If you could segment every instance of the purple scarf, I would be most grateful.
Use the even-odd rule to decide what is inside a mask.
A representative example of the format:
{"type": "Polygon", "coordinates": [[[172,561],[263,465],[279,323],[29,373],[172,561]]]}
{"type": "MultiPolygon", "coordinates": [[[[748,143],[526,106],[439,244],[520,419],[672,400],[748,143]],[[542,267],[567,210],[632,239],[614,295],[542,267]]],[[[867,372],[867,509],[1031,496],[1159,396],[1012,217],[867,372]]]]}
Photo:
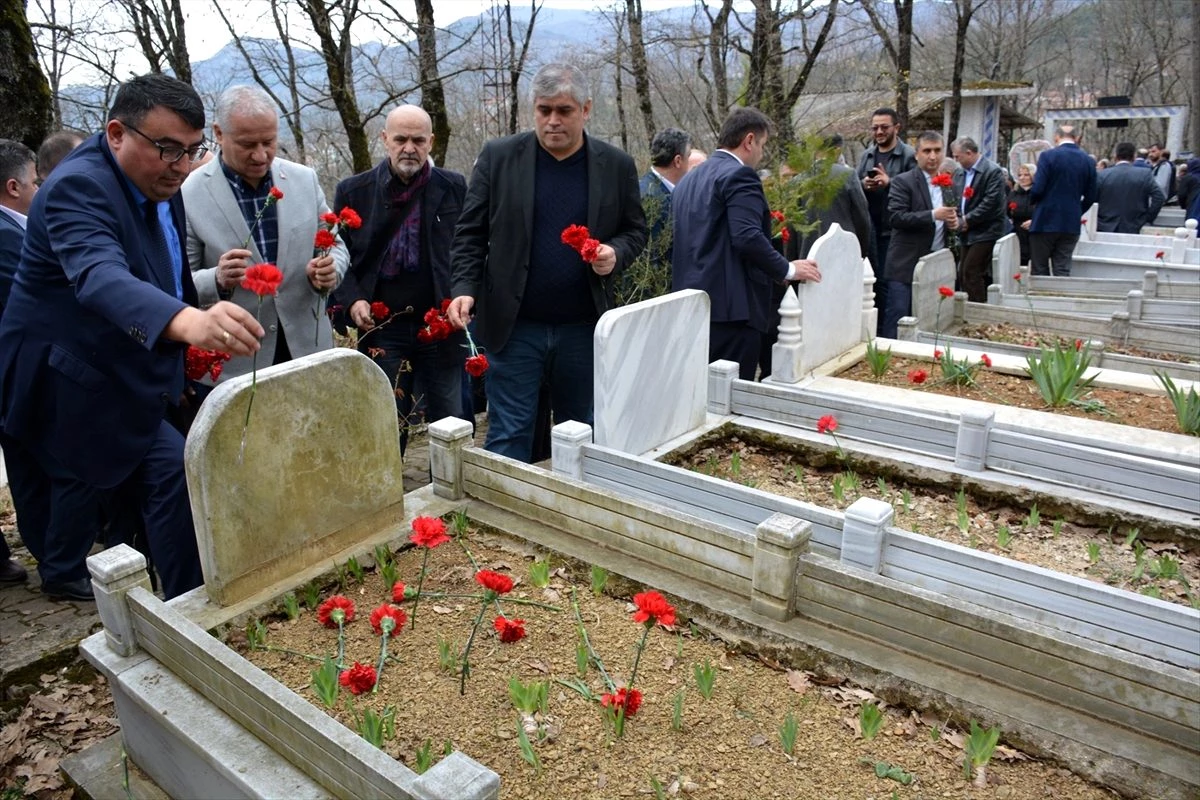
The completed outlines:
{"type": "Polygon", "coordinates": [[[421,204],[419,194],[431,177],[431,164],[427,161],[409,184],[404,184],[397,179],[393,181],[393,192],[390,206],[405,215],[398,221],[396,229],[383,256],[380,267],[380,277],[387,279],[395,278],[402,272],[417,272],[420,268],[420,246],[421,204]],[[401,187],[399,192],[394,191],[397,184],[401,187]]]}

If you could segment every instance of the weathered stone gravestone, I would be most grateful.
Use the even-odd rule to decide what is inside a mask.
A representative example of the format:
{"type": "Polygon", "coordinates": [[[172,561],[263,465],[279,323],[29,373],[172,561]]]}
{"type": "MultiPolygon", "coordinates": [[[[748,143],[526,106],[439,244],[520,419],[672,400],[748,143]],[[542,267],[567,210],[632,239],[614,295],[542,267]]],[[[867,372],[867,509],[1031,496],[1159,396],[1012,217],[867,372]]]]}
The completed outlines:
{"type": "Polygon", "coordinates": [[[944,299],[939,290],[945,286],[953,289],[955,283],[956,267],[953,255],[948,249],[941,249],[921,258],[915,265],[912,286],[912,316],[917,318],[919,329],[930,331],[944,331],[954,322],[953,299],[944,299]]]}
{"type": "Polygon", "coordinates": [[[605,312],[596,326],[594,341],[594,434],[596,443],[628,453],[643,453],[704,423],[707,395],[710,301],[705,291],[684,290],[605,312]]]}
{"type": "Polygon", "coordinates": [[[251,375],[239,376],[217,386],[202,407],[186,443],[185,464],[207,594],[214,603],[227,606],[329,558],[388,524],[403,520],[403,479],[393,392],[384,373],[368,358],[354,350],[339,348],[260,370],[243,452],[243,426],[251,393],[251,375]]]}
{"type": "Polygon", "coordinates": [[[872,288],[865,284],[863,262],[856,237],[835,224],[811,246],[809,258],[816,262],[821,272],[821,281],[804,283],[788,289],[780,308],[781,321],[778,340],[772,351],[772,382],[795,383],[814,369],[863,341],[865,335],[863,318],[865,290],[872,288]]]}
{"type": "Polygon", "coordinates": [[[993,247],[992,266],[992,284],[1001,286],[1004,294],[1018,294],[1021,290],[1016,276],[1021,273],[1020,254],[1020,245],[1015,233],[1010,233],[1000,238],[993,247]]]}

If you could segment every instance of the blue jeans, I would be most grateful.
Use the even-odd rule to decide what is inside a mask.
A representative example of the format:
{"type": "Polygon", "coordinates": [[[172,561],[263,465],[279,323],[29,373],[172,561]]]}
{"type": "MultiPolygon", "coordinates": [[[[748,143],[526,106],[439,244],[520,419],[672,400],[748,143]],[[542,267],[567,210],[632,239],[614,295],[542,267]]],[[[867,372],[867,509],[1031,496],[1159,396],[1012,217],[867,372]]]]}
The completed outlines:
{"type": "Polygon", "coordinates": [[[898,323],[901,318],[911,314],[912,284],[896,281],[886,281],[886,298],[887,304],[884,310],[879,332],[882,337],[895,339],[898,334],[898,323]]]}
{"type": "Polygon", "coordinates": [[[549,383],[554,424],[574,419],[591,426],[593,419],[593,341],[594,323],[558,325],[518,320],[508,341],[501,350],[487,353],[490,367],[486,375],[486,389],[488,401],[488,431],[484,449],[525,462],[531,461],[539,388],[543,380],[549,383]]]}

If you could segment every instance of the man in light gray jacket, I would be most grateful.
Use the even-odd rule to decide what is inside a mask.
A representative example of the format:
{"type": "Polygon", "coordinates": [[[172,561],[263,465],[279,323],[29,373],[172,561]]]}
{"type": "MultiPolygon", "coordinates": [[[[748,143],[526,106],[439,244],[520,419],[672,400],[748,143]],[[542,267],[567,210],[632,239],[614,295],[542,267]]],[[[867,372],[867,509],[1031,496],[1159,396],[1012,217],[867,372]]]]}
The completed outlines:
{"type": "MultiPolygon", "coordinates": [[[[339,236],[328,252],[318,251],[314,243],[322,215],[331,212],[317,178],[312,169],[277,157],[278,113],[268,94],[255,87],[235,86],[224,91],[218,101],[212,130],[221,154],[193,172],[181,188],[187,217],[187,256],[202,307],[228,299],[256,314],[265,332],[258,366],[267,366],[332,347],[331,325],[325,311],[325,296],[338,285],[348,266],[348,253],[339,236]],[[276,265],[284,275],[276,295],[260,298],[240,285],[248,266],[264,262],[276,265]]],[[[250,357],[234,358],[225,367],[220,379],[251,372],[250,357]]]]}

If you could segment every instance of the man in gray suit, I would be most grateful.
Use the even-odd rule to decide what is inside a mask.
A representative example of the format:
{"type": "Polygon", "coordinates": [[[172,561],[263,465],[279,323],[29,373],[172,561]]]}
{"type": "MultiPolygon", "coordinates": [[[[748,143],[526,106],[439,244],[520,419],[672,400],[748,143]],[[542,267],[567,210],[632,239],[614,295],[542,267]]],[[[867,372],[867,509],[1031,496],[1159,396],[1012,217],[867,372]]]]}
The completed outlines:
{"type": "MultiPolygon", "coordinates": [[[[182,188],[187,217],[187,256],[202,307],[228,299],[257,315],[265,332],[259,366],[275,364],[332,347],[331,325],[324,309],[324,297],[337,286],[347,269],[348,255],[340,236],[329,253],[315,255],[314,242],[322,214],[331,212],[317,178],[312,169],[277,157],[278,113],[272,100],[259,88],[235,85],[221,94],[216,107],[213,132],[221,155],[190,174],[182,188]],[[240,286],[247,267],[264,262],[275,264],[284,274],[277,295],[260,298],[240,286]],[[278,201],[269,201],[273,189],[283,193],[278,201]]],[[[253,364],[250,357],[234,357],[225,367],[221,379],[250,372],[253,364]]]]}
{"type": "Polygon", "coordinates": [[[958,289],[967,292],[970,302],[987,302],[987,289],[992,281],[991,266],[994,244],[1003,235],[1007,196],[1004,175],[1000,167],[982,156],[975,141],[967,137],[962,137],[951,143],[952,155],[960,168],[953,176],[955,197],[959,198],[959,230],[964,246],[958,267],[958,289]]]}
{"type": "Polygon", "coordinates": [[[1097,229],[1102,232],[1139,233],[1143,225],[1153,222],[1165,201],[1165,194],[1156,180],[1152,171],[1135,167],[1132,162],[1136,152],[1133,143],[1123,142],[1117,145],[1114,152],[1116,163],[1099,174],[1095,201],[1099,204],[1097,229]]]}

